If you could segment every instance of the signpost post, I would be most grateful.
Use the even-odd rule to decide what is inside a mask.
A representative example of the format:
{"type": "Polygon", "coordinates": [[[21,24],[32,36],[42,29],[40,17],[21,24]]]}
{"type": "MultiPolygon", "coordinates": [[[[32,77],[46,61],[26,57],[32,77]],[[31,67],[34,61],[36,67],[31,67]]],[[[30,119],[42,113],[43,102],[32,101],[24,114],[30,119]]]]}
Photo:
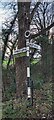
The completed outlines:
{"type": "Polygon", "coordinates": [[[30,31],[28,29],[25,33],[26,43],[26,47],[19,49],[15,50],[13,53],[14,56],[18,54],[18,57],[22,57],[22,53],[26,53],[27,59],[27,95],[30,105],[33,106],[33,80],[32,82],[31,78],[30,74],[31,76],[30,71],[30,48],[39,49],[41,49],[40,46],[34,43],[30,43],[29,41],[30,37],[30,31]],[[21,54],[21,55],[20,56],[20,54],[21,54]]]}
{"type": "Polygon", "coordinates": [[[30,32],[28,29],[25,33],[26,42],[27,54],[27,94],[29,105],[28,106],[32,105],[30,106],[34,105],[32,104],[33,102],[32,103],[33,99],[32,101],[32,96],[31,83],[31,79],[30,74],[31,76],[30,71],[30,45],[29,44],[30,32]]]}

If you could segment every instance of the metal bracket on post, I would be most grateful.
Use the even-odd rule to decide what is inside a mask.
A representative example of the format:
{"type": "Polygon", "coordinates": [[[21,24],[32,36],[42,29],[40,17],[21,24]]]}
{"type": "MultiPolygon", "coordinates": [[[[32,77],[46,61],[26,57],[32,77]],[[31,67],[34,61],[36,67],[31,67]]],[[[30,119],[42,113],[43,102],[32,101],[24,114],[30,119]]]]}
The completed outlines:
{"type": "Polygon", "coordinates": [[[28,29],[25,33],[25,37],[26,39],[30,37],[30,31],[28,29]]]}

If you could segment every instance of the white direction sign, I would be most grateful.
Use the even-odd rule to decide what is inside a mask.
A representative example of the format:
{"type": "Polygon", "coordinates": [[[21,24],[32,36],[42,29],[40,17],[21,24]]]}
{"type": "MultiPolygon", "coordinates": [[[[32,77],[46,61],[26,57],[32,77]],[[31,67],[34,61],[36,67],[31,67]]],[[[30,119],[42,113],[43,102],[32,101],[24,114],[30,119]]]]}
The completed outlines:
{"type": "Polygon", "coordinates": [[[32,48],[39,49],[40,51],[41,47],[38,45],[33,43],[29,43],[29,46],[32,48]]]}
{"type": "MultiPolygon", "coordinates": [[[[20,49],[14,50],[13,54],[15,55],[19,53],[26,52],[27,51],[27,47],[25,47],[20,49]]],[[[33,43],[29,43],[29,47],[32,48],[34,48],[38,50],[41,50],[41,47],[38,45],[33,43]]]]}
{"type": "Polygon", "coordinates": [[[15,55],[19,53],[26,52],[26,50],[27,52],[26,47],[25,47],[21,49],[14,50],[13,54],[15,55]]]}

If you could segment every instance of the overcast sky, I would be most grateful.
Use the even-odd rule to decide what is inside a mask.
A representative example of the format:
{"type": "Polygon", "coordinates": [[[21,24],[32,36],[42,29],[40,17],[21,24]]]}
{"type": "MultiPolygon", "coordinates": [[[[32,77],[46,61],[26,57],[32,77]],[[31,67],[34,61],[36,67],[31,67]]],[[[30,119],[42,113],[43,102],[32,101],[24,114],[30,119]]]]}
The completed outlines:
{"type": "MultiPolygon", "coordinates": [[[[8,2],[13,2],[13,0],[0,0],[0,30],[1,30],[2,24],[5,20],[7,18],[9,12],[9,16],[10,16],[10,10],[7,9],[6,7],[4,7],[5,4],[8,4],[8,2]],[[7,1],[9,1],[7,2],[7,1]]],[[[15,0],[16,1],[16,0],[15,0]]]]}
{"type": "MultiPolygon", "coordinates": [[[[0,0],[0,30],[1,30],[2,22],[4,22],[5,21],[5,19],[8,16],[8,9],[4,8],[4,4],[9,2],[17,2],[17,0],[0,0]],[[7,1],[9,1],[7,2],[7,1]]],[[[34,2],[37,2],[37,1],[43,1],[43,0],[30,0],[34,2]]],[[[52,2],[53,0],[44,0],[45,2],[52,2]]],[[[24,0],[19,0],[19,1],[24,1],[24,0]]],[[[26,0],[25,0],[26,1],[26,0]]]]}

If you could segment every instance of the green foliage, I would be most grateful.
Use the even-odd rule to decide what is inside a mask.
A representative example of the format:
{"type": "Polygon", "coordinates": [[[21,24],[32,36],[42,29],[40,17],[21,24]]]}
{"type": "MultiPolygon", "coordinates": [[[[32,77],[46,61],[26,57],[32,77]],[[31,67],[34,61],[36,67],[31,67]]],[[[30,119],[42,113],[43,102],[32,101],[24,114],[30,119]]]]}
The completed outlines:
{"type": "Polygon", "coordinates": [[[38,63],[40,61],[37,59],[32,59],[31,63],[32,65],[38,63]]]}
{"type": "Polygon", "coordinates": [[[14,95],[16,91],[16,85],[15,76],[15,72],[14,68],[10,67],[8,68],[10,69],[7,69],[3,67],[2,71],[3,75],[2,73],[3,82],[3,85],[5,86],[2,86],[6,89],[3,91],[4,97],[5,95],[6,100],[10,100],[14,95]]]}
{"type": "Polygon", "coordinates": [[[35,79],[37,80],[34,82],[34,88],[40,90],[42,88],[43,84],[44,81],[40,79],[39,80],[35,79]]]}
{"type": "Polygon", "coordinates": [[[10,101],[6,101],[6,104],[3,105],[3,118],[14,118],[15,116],[15,112],[17,111],[13,110],[13,104],[11,99],[10,101]]]}
{"type": "Polygon", "coordinates": [[[15,55],[16,58],[26,56],[26,52],[21,52],[23,53],[17,53],[19,54],[15,55]]]}
{"type": "Polygon", "coordinates": [[[36,41],[40,43],[49,43],[49,41],[48,36],[44,35],[42,36],[38,36],[40,37],[35,38],[36,41]]]}
{"type": "Polygon", "coordinates": [[[7,100],[11,100],[9,99],[12,98],[14,95],[16,91],[16,85],[13,81],[11,85],[9,86],[11,87],[6,88],[5,92],[5,96],[7,100]]]}
{"type": "Polygon", "coordinates": [[[3,118],[14,118],[12,119],[17,118],[27,118],[31,117],[32,119],[33,116],[36,117],[38,111],[37,111],[35,106],[34,108],[31,106],[27,107],[28,101],[24,99],[21,99],[23,100],[18,99],[18,102],[19,103],[15,104],[15,108],[14,110],[13,101],[11,100],[6,102],[3,106],[3,118]],[[20,100],[20,103],[19,101],[20,100]]]}
{"type": "MultiPolygon", "coordinates": [[[[3,66],[6,67],[8,62],[8,60],[4,60],[3,62],[3,66]]],[[[11,60],[9,65],[13,65],[13,60],[11,60]]]]}
{"type": "MultiPolygon", "coordinates": [[[[7,75],[9,78],[11,82],[10,81],[10,86],[6,88],[5,95],[8,101],[4,102],[3,109],[3,118],[14,118],[12,119],[19,118],[33,118],[34,115],[34,118],[42,116],[43,114],[47,115],[51,114],[52,106],[52,85],[49,81],[48,79],[48,82],[44,83],[44,80],[42,76],[41,65],[41,60],[37,61],[35,60],[31,65],[31,80],[33,80],[34,86],[34,90],[33,88],[34,92],[34,100],[33,98],[34,103],[33,107],[29,106],[28,108],[28,103],[30,106],[30,104],[27,99],[23,98],[21,99],[19,98],[15,104],[13,98],[13,97],[15,93],[16,87],[16,85],[14,81],[15,79],[15,75],[14,71],[12,71],[11,67],[9,70],[8,68],[8,72],[4,67],[4,76],[6,75],[5,73],[6,71],[7,75]]],[[[49,54],[48,60],[50,59],[50,55],[49,54]]]]}
{"type": "Polygon", "coordinates": [[[47,101],[49,100],[42,101],[41,97],[40,96],[41,91],[37,90],[36,91],[36,97],[33,107],[31,106],[28,107],[28,105],[29,101],[27,99],[23,98],[22,99],[18,98],[17,101],[16,99],[14,104],[14,100],[12,100],[4,102],[3,107],[3,118],[13,118],[11,119],[20,118],[33,118],[34,116],[34,118],[38,117],[43,116],[44,113],[46,116],[50,113],[52,109],[52,105],[47,101]]]}

